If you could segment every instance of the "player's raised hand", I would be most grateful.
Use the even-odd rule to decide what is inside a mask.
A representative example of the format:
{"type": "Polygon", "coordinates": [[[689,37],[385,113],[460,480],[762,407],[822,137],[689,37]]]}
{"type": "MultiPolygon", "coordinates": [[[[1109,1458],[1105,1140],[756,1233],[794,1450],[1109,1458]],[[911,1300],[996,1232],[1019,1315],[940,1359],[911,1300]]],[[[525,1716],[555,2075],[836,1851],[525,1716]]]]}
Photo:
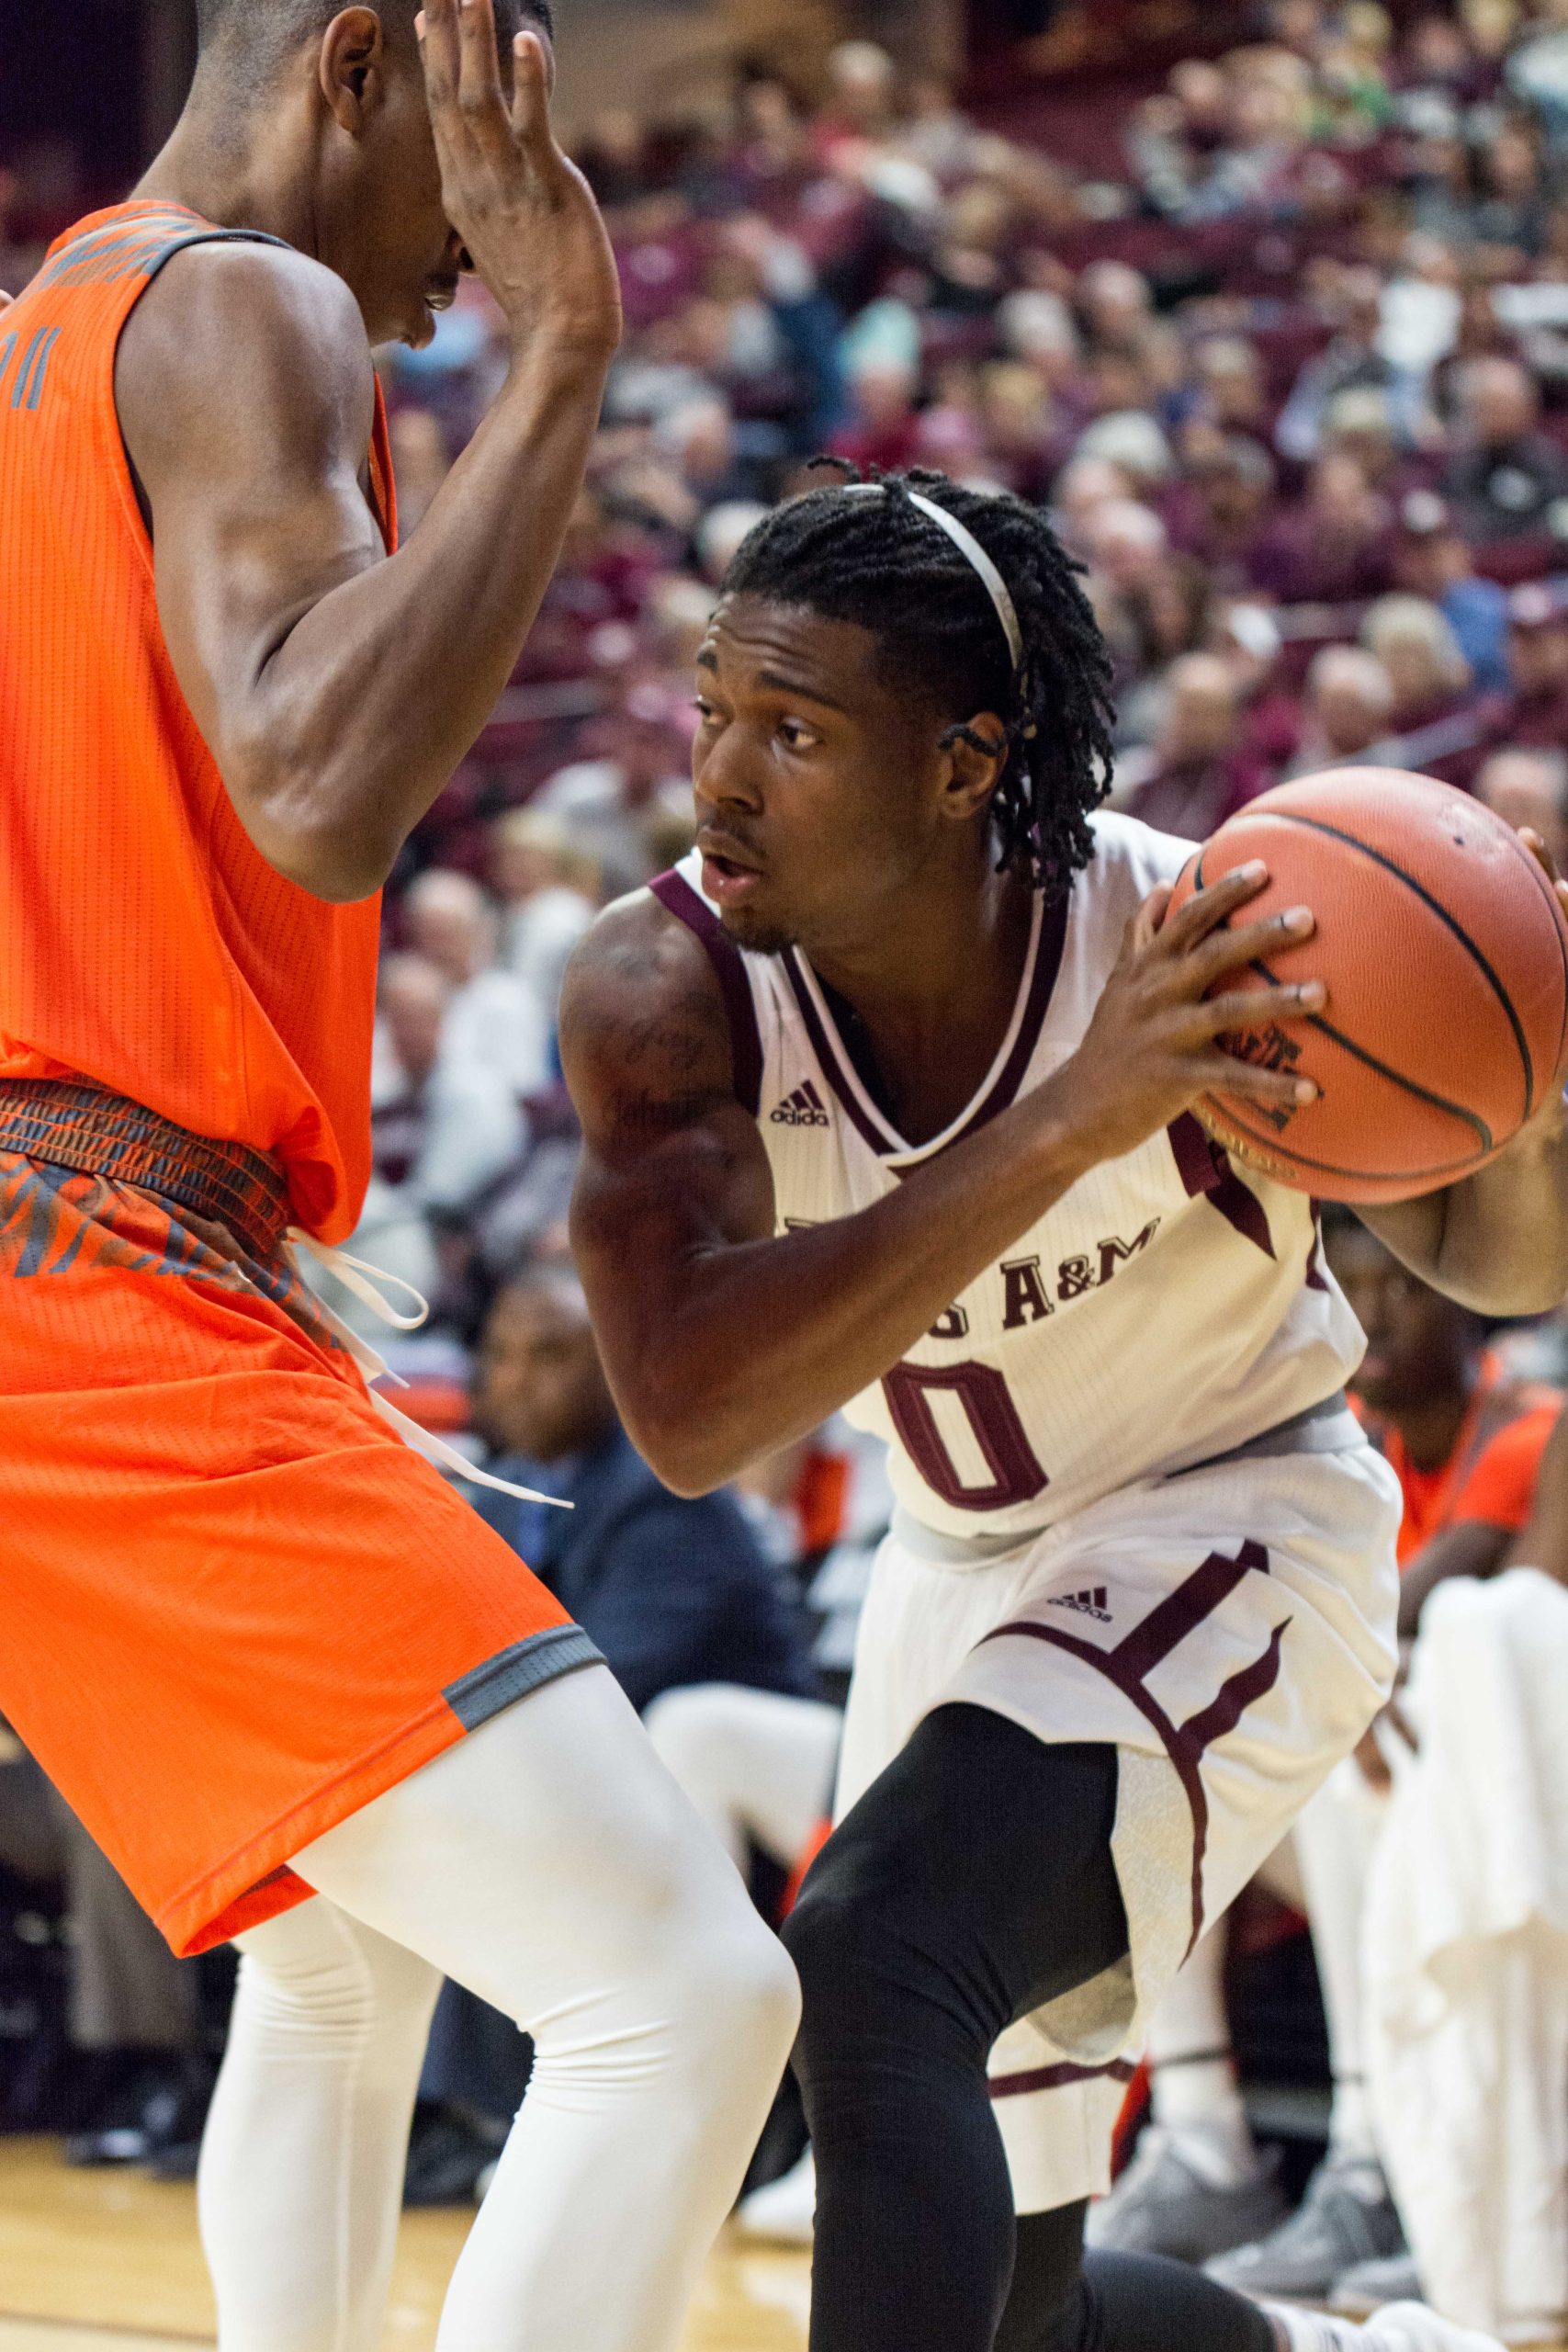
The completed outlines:
{"type": "Polygon", "coordinates": [[[613,352],[621,337],[622,314],[615,263],[597,205],[581,174],[560,152],[551,126],[547,61],[540,34],[524,31],[513,45],[513,97],[504,89],[492,0],[425,0],[418,26],[446,215],[520,343],[604,358],[613,352]]]}
{"type": "Polygon", "coordinates": [[[1272,1107],[1303,1105],[1317,1092],[1311,1081],[1239,1060],[1224,1052],[1220,1041],[1226,1032],[1301,1020],[1323,1009],[1327,993],[1320,982],[1239,989],[1218,985],[1254,964],[1262,964],[1312,934],[1311,911],[1300,908],[1246,924],[1229,921],[1266,885],[1267,872],[1258,864],[1237,869],[1191,899],[1167,921],[1171,890],[1165,885],[1152,894],[1128,926],[1122,948],[1080,1047],[1050,1084],[1055,1103],[1099,1160],[1121,1156],[1171,1122],[1209,1091],[1220,1091],[1272,1107]]]}

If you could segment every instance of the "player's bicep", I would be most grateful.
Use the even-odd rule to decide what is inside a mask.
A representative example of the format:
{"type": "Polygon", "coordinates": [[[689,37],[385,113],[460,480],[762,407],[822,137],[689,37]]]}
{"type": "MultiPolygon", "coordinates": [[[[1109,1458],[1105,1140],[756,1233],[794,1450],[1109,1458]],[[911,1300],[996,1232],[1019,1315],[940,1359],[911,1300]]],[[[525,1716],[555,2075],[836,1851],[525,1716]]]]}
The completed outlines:
{"type": "Polygon", "coordinates": [[[196,248],[175,257],[130,317],[117,360],[116,396],[126,448],[150,514],[161,620],[180,685],[237,798],[255,772],[252,753],[273,724],[265,692],[268,665],[299,619],[333,589],[379,560],[385,551],[360,481],[374,417],[374,376],[357,311],[342,282],[298,254],[243,244],[196,248]]]}
{"type": "Polygon", "coordinates": [[[634,899],[603,916],[571,960],[562,995],[559,1039],[563,1067],[583,1127],[584,1146],[572,1209],[573,1246],[611,1357],[637,1350],[649,1329],[689,1289],[705,1252],[773,1236],[775,1201],[769,1162],[754,1120],[735,1096],[728,1012],[707,958],[694,939],[650,899],[634,899]]]}

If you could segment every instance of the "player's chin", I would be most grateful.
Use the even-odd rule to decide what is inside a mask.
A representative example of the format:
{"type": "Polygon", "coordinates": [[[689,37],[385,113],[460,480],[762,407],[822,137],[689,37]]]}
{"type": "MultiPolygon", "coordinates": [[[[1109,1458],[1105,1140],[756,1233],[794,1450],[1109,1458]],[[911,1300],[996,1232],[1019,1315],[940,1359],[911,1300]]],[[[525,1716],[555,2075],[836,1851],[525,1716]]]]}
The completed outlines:
{"type": "Polygon", "coordinates": [[[798,934],[795,929],[763,909],[750,905],[719,909],[719,921],[728,936],[744,951],[763,956],[779,956],[797,944],[798,934]]]}

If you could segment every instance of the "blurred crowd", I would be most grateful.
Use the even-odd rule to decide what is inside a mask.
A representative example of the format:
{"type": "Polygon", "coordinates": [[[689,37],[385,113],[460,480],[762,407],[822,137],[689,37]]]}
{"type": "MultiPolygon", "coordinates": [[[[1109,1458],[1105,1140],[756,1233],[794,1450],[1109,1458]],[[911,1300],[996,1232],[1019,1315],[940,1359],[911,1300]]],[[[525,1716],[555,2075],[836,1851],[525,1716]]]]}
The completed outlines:
{"type": "MultiPolygon", "coordinates": [[[[1117,664],[1117,806],[1196,839],[1270,784],[1334,765],[1405,766],[1447,779],[1539,831],[1568,870],[1568,0],[1468,0],[1459,8],[1260,0],[1245,43],[1066,102],[1015,92],[999,130],[868,41],[843,43],[811,92],[759,65],[740,68],[725,106],[679,121],[603,116],[580,148],[618,251],[628,320],[588,480],[539,622],[489,729],[406,850],[389,891],[373,1082],[375,1173],[355,1249],[433,1301],[428,1328],[393,1342],[352,1294],[332,1295],[410,1383],[409,1410],[473,1453],[570,1484],[594,1544],[571,1549],[547,1522],[502,1527],[587,1622],[721,1835],[773,1905],[826,1804],[858,1596],[887,1500],[878,1464],[835,1430],[759,1472],[747,1496],[675,1507],[620,1436],[571,1273],[565,1220],[578,1144],[555,1046],[562,970],[598,908],[672,863],[691,842],[692,666],[729,557],[756,518],[808,482],[819,454],[867,470],[920,464],[1044,504],[1079,562],[1117,664]]],[[[1568,1362],[1568,1331],[1552,1321],[1490,1346],[1471,1319],[1404,1295],[1391,1262],[1346,1268],[1404,1370],[1362,1401],[1401,1460],[1410,1551],[1480,1524],[1497,1541],[1451,1566],[1568,1577],[1568,1534],[1527,1536],[1568,1362]],[[1533,1450],[1506,1493],[1472,1476],[1498,1431],[1529,1419],[1533,1450]]],[[[1223,1942],[1197,1968],[1156,2048],[1155,2131],[1101,2232],[1201,2259],[1270,2239],[1292,2210],[1238,2108],[1223,1942]]],[[[1342,2079],[1329,2169],[1296,2216],[1296,2284],[1255,2268],[1247,2284],[1325,2297],[1358,2259],[1412,2262],[1367,2107],[1353,1958],[1391,1771],[1369,1750],[1362,1788],[1340,1787],[1356,1890],[1313,1909],[1342,2079]]],[[[223,1984],[206,1977],[75,1991],[74,2039],[108,2053],[91,2099],[73,2099],[83,2162],[131,2154],[184,2167],[220,2033],[223,1984]]],[[[506,368],[499,317],[470,283],[426,351],[384,356],[404,531],[416,530],[506,368]]],[[[438,2031],[411,2192],[467,2195],[481,2177],[517,2064],[460,2012],[438,2031]]],[[[26,1846],[73,1885],[79,1952],[126,1949],[119,1900],[38,1791],[28,1813],[12,1764],[8,1862],[26,1846]]],[[[1529,2273],[1534,2316],[1568,2314],[1568,2101],[1549,2210],[1562,2274],[1529,2273]]],[[[809,2177],[784,2126],[778,2227],[809,2233],[809,2177]]],[[[1527,1593],[1531,1648],[1551,1657],[1561,1623],[1527,1593]]],[[[0,1935],[0,1987],[28,1972],[0,1935]]],[[[1429,2239],[1418,2161],[1400,2159],[1429,2239]]],[[[1502,2177],[1478,2132],[1473,2177],[1502,2177]]]]}
{"type": "MultiPolygon", "coordinates": [[[[729,554],[766,504],[800,488],[819,452],[867,469],[922,464],[1045,503],[1081,563],[1118,665],[1118,803],[1172,831],[1201,837],[1251,795],[1283,778],[1346,762],[1412,767],[1472,789],[1568,848],[1568,0],[1393,14],[1371,0],[1263,0],[1246,44],[1174,65],[1160,89],[1098,88],[1090,104],[1014,98],[1006,136],[964,113],[951,90],[862,40],[841,45],[812,99],[761,66],[739,72],[728,107],[684,122],[597,119],[581,153],[608,215],[626,292],[628,332],[559,576],[493,724],[408,850],[392,895],[377,1078],[378,1176],[366,1234],[437,1300],[436,1329],[471,1340],[478,1304],[505,1262],[558,1231],[571,1151],[552,1046],[562,965],[596,906],[669,864],[689,840],[690,668],[729,554]]],[[[484,290],[470,285],[426,352],[386,360],[405,524],[413,529],[494,390],[505,358],[484,290]]]]}

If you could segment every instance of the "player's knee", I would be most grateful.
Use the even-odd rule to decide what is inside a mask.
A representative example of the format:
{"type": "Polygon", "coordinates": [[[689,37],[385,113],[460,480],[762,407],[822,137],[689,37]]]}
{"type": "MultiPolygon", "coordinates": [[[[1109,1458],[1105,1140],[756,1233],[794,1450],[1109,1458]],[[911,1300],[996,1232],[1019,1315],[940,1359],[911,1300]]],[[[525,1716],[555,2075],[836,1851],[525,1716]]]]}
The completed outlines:
{"type": "Polygon", "coordinates": [[[685,1982],[684,2014],[690,2050],[722,2054],[727,2063],[742,2062],[774,2086],[784,2071],[801,2018],[801,1992],[796,1972],[782,1943],[743,1897],[724,1921],[708,1920],[694,1940],[685,1982]]]}
{"type": "Polygon", "coordinates": [[[800,1977],[805,2005],[804,2038],[815,2041],[829,2034],[853,2030],[861,2019],[880,2010],[885,2021],[891,2022],[897,2004],[887,1996],[903,1973],[895,1958],[904,1940],[900,1920],[829,1845],[812,1871],[783,1931],[784,1943],[800,1977]]]}

